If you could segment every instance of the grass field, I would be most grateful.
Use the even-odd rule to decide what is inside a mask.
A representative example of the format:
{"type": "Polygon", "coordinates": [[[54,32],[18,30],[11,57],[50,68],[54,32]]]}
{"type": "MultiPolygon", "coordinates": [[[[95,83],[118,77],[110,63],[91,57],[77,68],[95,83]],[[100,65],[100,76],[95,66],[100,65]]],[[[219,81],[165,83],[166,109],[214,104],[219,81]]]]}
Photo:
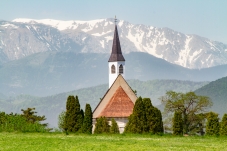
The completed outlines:
{"type": "Polygon", "coordinates": [[[0,133],[0,150],[6,150],[19,151],[24,150],[28,151],[35,150],[39,151],[58,150],[64,150],[68,151],[75,150],[98,150],[108,150],[112,151],[127,150],[132,151],[137,150],[141,151],[142,150],[175,150],[191,150],[189,151],[200,150],[212,151],[216,150],[218,151],[223,150],[223,151],[227,150],[227,137],[200,137],[196,136],[182,137],[164,136],[148,135],[86,135],[78,134],[80,135],[73,134],[67,135],[60,133],[0,133]]]}

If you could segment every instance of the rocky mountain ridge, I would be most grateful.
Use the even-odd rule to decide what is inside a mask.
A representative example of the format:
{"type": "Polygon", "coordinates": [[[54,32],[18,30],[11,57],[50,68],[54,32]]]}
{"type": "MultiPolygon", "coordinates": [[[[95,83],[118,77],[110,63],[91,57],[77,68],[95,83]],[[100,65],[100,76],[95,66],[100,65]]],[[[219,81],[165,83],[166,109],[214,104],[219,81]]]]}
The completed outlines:
{"type": "MultiPolygon", "coordinates": [[[[114,25],[114,19],[101,19],[89,21],[78,21],[74,20],[70,21],[64,21],[48,19],[39,20],[29,19],[16,19],[12,21],[0,21],[0,64],[11,60],[15,60],[38,52],[51,51],[71,51],[83,53],[110,53],[112,44],[114,25]]],[[[163,59],[171,63],[179,65],[188,68],[195,69],[206,68],[219,65],[227,64],[227,45],[220,42],[213,41],[196,35],[188,35],[166,28],[159,28],[140,24],[136,25],[130,23],[126,21],[120,20],[118,23],[118,29],[123,53],[136,52],[145,52],[156,57],[163,59]]]]}

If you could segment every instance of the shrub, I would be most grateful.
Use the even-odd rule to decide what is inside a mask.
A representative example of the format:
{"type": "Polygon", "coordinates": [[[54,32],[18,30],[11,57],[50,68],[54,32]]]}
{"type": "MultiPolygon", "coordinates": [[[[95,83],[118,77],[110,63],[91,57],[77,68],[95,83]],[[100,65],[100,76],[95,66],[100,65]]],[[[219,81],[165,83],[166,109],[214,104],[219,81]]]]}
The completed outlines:
{"type": "Polygon", "coordinates": [[[110,127],[106,118],[105,117],[102,117],[98,118],[96,123],[95,126],[94,134],[109,133],[110,131],[110,127]]]}
{"type": "Polygon", "coordinates": [[[117,123],[114,118],[113,120],[112,118],[112,124],[110,129],[110,133],[115,134],[119,134],[120,132],[119,133],[119,128],[117,123]]]}

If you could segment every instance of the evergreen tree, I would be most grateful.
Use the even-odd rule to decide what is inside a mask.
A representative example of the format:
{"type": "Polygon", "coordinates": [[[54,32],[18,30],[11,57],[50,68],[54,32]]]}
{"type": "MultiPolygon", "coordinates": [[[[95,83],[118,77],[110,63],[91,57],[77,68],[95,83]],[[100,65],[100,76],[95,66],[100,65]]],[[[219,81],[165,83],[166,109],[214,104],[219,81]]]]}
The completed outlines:
{"type": "Polygon", "coordinates": [[[158,108],[154,107],[153,108],[153,109],[155,113],[155,122],[154,126],[153,133],[157,134],[158,133],[163,133],[164,132],[163,125],[162,116],[161,112],[158,108]]]}
{"type": "MultiPolygon", "coordinates": [[[[21,110],[23,113],[21,115],[26,118],[27,122],[29,122],[33,124],[36,122],[40,123],[41,122],[45,120],[46,120],[45,116],[39,116],[34,114],[38,113],[35,111],[35,108],[27,108],[26,110],[22,109],[21,110]]],[[[41,125],[46,126],[47,126],[47,123],[45,123],[41,125]]]]}
{"type": "Polygon", "coordinates": [[[220,134],[223,135],[225,135],[226,137],[227,133],[227,114],[224,114],[221,122],[220,134]]]}
{"type": "Polygon", "coordinates": [[[92,110],[90,106],[90,104],[86,104],[85,110],[85,114],[83,122],[82,131],[84,133],[86,133],[91,134],[92,132],[92,110]]]}
{"type": "Polygon", "coordinates": [[[83,124],[83,120],[84,114],[83,110],[80,109],[80,105],[79,100],[77,95],[75,98],[75,103],[76,101],[75,105],[76,103],[75,107],[76,113],[76,120],[75,118],[76,123],[75,128],[74,126],[75,132],[76,132],[80,130],[83,124]]]}
{"type": "Polygon", "coordinates": [[[141,97],[140,97],[136,100],[132,115],[130,116],[128,124],[126,125],[125,132],[136,133],[143,133],[145,131],[146,127],[146,122],[144,110],[144,105],[141,97]]]}
{"type": "Polygon", "coordinates": [[[153,128],[155,120],[155,115],[152,104],[151,105],[151,101],[150,98],[143,98],[144,110],[145,114],[145,118],[146,120],[144,124],[144,132],[149,132],[154,133],[153,128]]]}
{"type": "Polygon", "coordinates": [[[82,113],[80,109],[80,105],[79,102],[77,95],[76,97],[72,96],[69,96],[67,100],[66,107],[65,125],[65,130],[69,132],[75,132],[79,131],[82,126],[83,122],[83,117],[82,113]]]}
{"type": "Polygon", "coordinates": [[[96,123],[95,126],[94,134],[109,133],[110,131],[110,125],[109,127],[108,122],[106,118],[105,117],[102,117],[98,118],[96,123]]]}
{"type": "Polygon", "coordinates": [[[119,133],[119,128],[117,122],[116,123],[115,119],[112,118],[112,124],[110,129],[110,133],[115,134],[119,134],[120,132],[119,133]]]}
{"type": "Polygon", "coordinates": [[[149,132],[154,134],[158,133],[162,133],[163,131],[163,127],[162,116],[160,110],[155,107],[151,104],[151,102],[150,98],[143,98],[145,117],[144,132],[149,132]]]}
{"type": "Polygon", "coordinates": [[[180,112],[176,112],[174,113],[173,124],[173,134],[176,135],[183,135],[183,121],[182,116],[180,112]]]}
{"type": "Polygon", "coordinates": [[[218,114],[214,113],[215,112],[210,112],[209,114],[208,112],[206,127],[206,134],[209,135],[219,135],[219,121],[218,114]]]}

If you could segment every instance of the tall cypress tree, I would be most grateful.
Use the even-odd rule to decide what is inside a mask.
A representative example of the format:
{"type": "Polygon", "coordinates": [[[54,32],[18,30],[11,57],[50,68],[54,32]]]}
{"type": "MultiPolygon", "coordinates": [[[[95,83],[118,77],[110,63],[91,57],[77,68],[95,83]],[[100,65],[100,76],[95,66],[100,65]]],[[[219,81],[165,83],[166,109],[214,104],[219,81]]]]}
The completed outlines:
{"type": "Polygon", "coordinates": [[[75,97],[73,96],[68,96],[66,104],[66,108],[65,123],[64,121],[65,125],[64,124],[65,128],[64,129],[69,132],[74,132],[74,127],[76,123],[75,119],[76,117],[75,102],[75,97]]]}
{"type": "Polygon", "coordinates": [[[83,124],[83,119],[84,115],[83,110],[80,109],[80,105],[79,100],[77,95],[75,98],[75,108],[76,112],[75,110],[76,114],[76,118],[75,119],[76,123],[74,127],[74,132],[75,132],[79,131],[83,124]]]}
{"type": "Polygon", "coordinates": [[[154,125],[153,133],[157,134],[158,133],[163,133],[164,132],[163,125],[162,116],[161,112],[158,108],[154,107],[153,108],[153,109],[155,113],[155,127],[154,125]]]}
{"type": "Polygon", "coordinates": [[[66,105],[66,109],[65,124],[65,130],[68,132],[76,132],[82,127],[83,121],[83,117],[82,113],[83,114],[80,109],[80,106],[79,101],[77,95],[76,97],[72,96],[69,96],[67,99],[66,105]]]}
{"type": "Polygon", "coordinates": [[[83,122],[82,131],[84,133],[86,133],[91,134],[92,132],[92,110],[90,106],[90,104],[86,104],[85,110],[85,114],[83,122]]]}
{"type": "Polygon", "coordinates": [[[155,120],[154,122],[155,115],[152,104],[151,105],[151,101],[150,98],[143,98],[144,109],[145,115],[145,120],[146,118],[144,125],[144,130],[145,132],[149,132],[154,133],[153,131],[153,127],[155,120]]]}
{"type": "Polygon", "coordinates": [[[144,107],[145,117],[145,131],[143,132],[149,132],[154,134],[158,133],[162,133],[163,131],[163,127],[162,116],[160,110],[153,106],[151,102],[150,98],[143,98],[144,107]]]}
{"type": "Polygon", "coordinates": [[[225,135],[226,137],[227,133],[227,114],[224,114],[221,122],[220,134],[223,135],[225,135]]]}
{"type": "Polygon", "coordinates": [[[116,123],[115,119],[112,118],[112,124],[110,129],[110,133],[115,134],[119,134],[120,132],[119,133],[119,128],[117,122],[116,123]]]}
{"type": "Polygon", "coordinates": [[[182,114],[180,112],[176,112],[174,113],[173,124],[173,134],[176,135],[183,135],[183,123],[182,114]]]}
{"type": "Polygon", "coordinates": [[[208,114],[206,126],[206,134],[209,135],[219,135],[219,121],[218,114],[214,113],[215,112],[212,112],[208,113],[208,114]]]}
{"type": "Polygon", "coordinates": [[[128,124],[126,125],[125,132],[136,133],[143,133],[145,130],[145,126],[146,128],[145,124],[146,124],[145,120],[144,105],[141,97],[140,97],[136,100],[132,115],[130,116],[128,124]]]}

